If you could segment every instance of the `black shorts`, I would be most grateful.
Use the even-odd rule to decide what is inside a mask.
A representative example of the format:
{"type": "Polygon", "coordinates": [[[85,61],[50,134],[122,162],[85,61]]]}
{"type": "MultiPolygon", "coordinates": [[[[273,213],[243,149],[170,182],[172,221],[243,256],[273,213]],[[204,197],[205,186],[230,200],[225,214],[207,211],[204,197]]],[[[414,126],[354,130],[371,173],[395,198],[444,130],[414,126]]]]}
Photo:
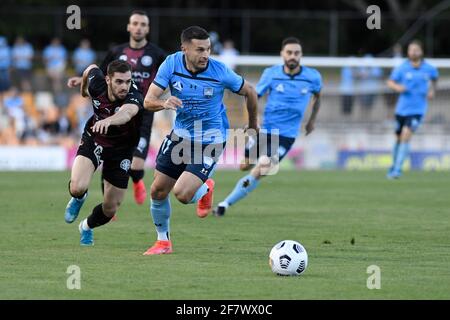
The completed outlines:
{"type": "Polygon", "coordinates": [[[142,121],[140,128],[140,136],[138,144],[134,150],[133,157],[137,157],[145,160],[147,157],[149,149],[151,132],[152,128],[153,120],[154,116],[154,112],[147,110],[143,110],[142,121]]]}
{"type": "Polygon", "coordinates": [[[88,133],[84,132],[76,155],[81,155],[90,159],[96,170],[99,165],[103,163],[103,173],[102,171],[103,178],[117,188],[126,189],[128,185],[129,175],[129,170],[131,166],[131,163],[133,148],[119,149],[108,147],[103,147],[97,144],[92,137],[88,133]]]}
{"type": "Polygon", "coordinates": [[[413,132],[417,131],[417,129],[421,126],[422,122],[423,115],[412,115],[404,116],[396,115],[396,124],[395,133],[399,136],[404,126],[408,127],[413,132]]]}
{"type": "Polygon", "coordinates": [[[295,141],[295,138],[285,137],[285,136],[262,133],[261,132],[255,137],[249,137],[248,142],[245,147],[245,157],[249,159],[251,164],[256,164],[259,157],[265,155],[269,157],[274,158],[279,162],[284,158],[292,147],[295,141]]]}
{"type": "Polygon", "coordinates": [[[184,171],[190,172],[198,177],[204,182],[210,177],[214,171],[217,162],[225,147],[225,143],[213,144],[207,144],[195,143],[187,139],[184,139],[178,136],[173,131],[168,135],[167,135],[159,150],[156,161],[156,169],[174,179],[178,179],[184,171]]]}

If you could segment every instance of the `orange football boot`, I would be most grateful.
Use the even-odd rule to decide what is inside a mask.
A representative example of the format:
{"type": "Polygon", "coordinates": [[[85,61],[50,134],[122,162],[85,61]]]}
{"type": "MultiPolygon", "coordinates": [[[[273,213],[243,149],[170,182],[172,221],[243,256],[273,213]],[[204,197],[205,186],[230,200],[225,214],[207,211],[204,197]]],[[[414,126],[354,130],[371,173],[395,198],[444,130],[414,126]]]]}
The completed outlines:
{"type": "Polygon", "coordinates": [[[197,216],[201,218],[205,217],[210,213],[212,209],[213,199],[213,194],[215,182],[211,179],[208,179],[205,183],[207,184],[208,188],[208,192],[198,201],[197,206],[197,216]]]}
{"type": "Polygon", "coordinates": [[[142,254],[145,255],[152,255],[169,254],[173,252],[172,248],[172,244],[170,240],[157,240],[154,245],[147,250],[147,251],[142,254]]]}
{"type": "Polygon", "coordinates": [[[144,181],[142,179],[135,183],[133,183],[134,197],[136,203],[140,205],[141,205],[145,202],[146,196],[146,189],[144,181]]]}

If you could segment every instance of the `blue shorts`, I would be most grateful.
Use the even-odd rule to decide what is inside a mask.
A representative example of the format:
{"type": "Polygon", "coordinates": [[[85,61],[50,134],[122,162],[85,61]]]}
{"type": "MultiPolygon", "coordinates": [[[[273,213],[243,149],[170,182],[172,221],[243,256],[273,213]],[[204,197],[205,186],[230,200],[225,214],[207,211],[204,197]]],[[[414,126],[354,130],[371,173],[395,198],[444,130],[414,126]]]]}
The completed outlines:
{"type": "Polygon", "coordinates": [[[167,135],[159,150],[156,161],[156,169],[174,179],[178,179],[184,171],[190,172],[199,178],[204,182],[211,176],[222,152],[223,152],[226,143],[212,144],[202,144],[177,136],[173,131],[168,135],[167,135]]]}
{"type": "Polygon", "coordinates": [[[265,155],[269,157],[277,156],[278,161],[281,161],[287,154],[292,147],[295,141],[295,138],[285,137],[285,136],[262,133],[259,133],[256,138],[250,137],[248,142],[245,148],[245,157],[251,159],[251,163],[256,163],[256,161],[260,156],[265,155]],[[272,147],[272,143],[274,144],[272,147]]]}
{"type": "Polygon", "coordinates": [[[10,82],[8,70],[0,70],[0,92],[4,92],[10,89],[10,82]]]}
{"type": "Polygon", "coordinates": [[[419,128],[422,123],[422,121],[423,115],[412,115],[404,116],[396,115],[396,126],[395,133],[399,136],[404,126],[408,127],[413,132],[414,132],[419,128]]]}

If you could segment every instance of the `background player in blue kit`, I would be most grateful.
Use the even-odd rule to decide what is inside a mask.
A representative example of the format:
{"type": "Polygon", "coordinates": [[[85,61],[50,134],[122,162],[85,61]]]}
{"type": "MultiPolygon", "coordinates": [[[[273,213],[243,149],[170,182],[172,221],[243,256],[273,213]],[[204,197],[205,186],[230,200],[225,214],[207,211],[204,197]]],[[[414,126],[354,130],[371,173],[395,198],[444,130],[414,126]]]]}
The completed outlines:
{"type": "Polygon", "coordinates": [[[151,188],[151,212],[158,236],[156,243],[143,254],[146,255],[172,253],[172,244],[169,237],[169,221],[171,212],[169,194],[172,189],[176,198],[185,204],[198,202],[197,213],[198,217],[206,217],[212,208],[214,181],[210,179],[218,159],[224,148],[229,126],[223,99],[224,90],[228,89],[247,98],[247,106],[249,117],[249,128],[257,129],[257,95],[253,87],[223,63],[210,58],[211,46],[209,34],[202,28],[195,25],[184,30],[181,35],[181,51],[168,56],[161,66],[145,98],[144,104],[145,108],[154,111],[169,109],[176,110],[176,116],[173,130],[163,142],[159,150],[154,178],[151,188]],[[167,99],[162,101],[160,97],[168,86],[172,95],[167,99]]]}
{"type": "Polygon", "coordinates": [[[392,89],[400,94],[397,104],[395,113],[396,121],[396,141],[393,150],[393,160],[392,165],[387,175],[388,179],[396,179],[400,177],[402,173],[402,166],[409,153],[410,141],[413,134],[419,127],[427,110],[427,99],[434,98],[438,76],[438,70],[423,59],[423,53],[422,44],[418,41],[412,41],[408,47],[408,60],[404,62],[393,70],[387,85],[392,89]]]}
{"type": "Polygon", "coordinates": [[[264,114],[264,120],[257,141],[250,139],[245,151],[245,158],[241,166],[242,171],[250,169],[253,161],[257,163],[249,174],[239,180],[231,194],[223,201],[219,203],[214,212],[216,216],[223,216],[227,208],[245,197],[258,186],[259,180],[278,164],[286,155],[291,148],[299,132],[301,122],[308,105],[312,105],[312,112],[306,127],[306,136],[313,131],[315,121],[320,105],[320,93],[322,85],[321,75],[317,70],[300,65],[300,60],[302,56],[302,48],[297,38],[291,37],[282,41],[281,55],[284,61],[284,65],[276,65],[265,69],[256,88],[259,97],[269,92],[264,114]],[[257,162],[250,159],[253,153],[258,158],[257,162]]]}

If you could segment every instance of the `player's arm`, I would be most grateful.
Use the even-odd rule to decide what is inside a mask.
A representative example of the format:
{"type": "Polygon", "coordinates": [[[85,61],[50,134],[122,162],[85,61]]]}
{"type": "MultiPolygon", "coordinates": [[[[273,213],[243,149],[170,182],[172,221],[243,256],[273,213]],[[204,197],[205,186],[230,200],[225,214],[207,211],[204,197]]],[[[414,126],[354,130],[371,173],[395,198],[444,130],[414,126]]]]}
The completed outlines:
{"type": "Polygon", "coordinates": [[[258,96],[253,86],[245,80],[242,87],[238,94],[246,97],[246,101],[247,109],[249,117],[248,122],[248,128],[258,130],[258,123],[257,119],[258,107],[258,96]]]}
{"type": "Polygon", "coordinates": [[[171,96],[167,99],[160,99],[160,98],[164,92],[164,90],[153,82],[150,86],[148,91],[144,100],[144,108],[151,111],[155,112],[166,109],[170,109],[175,110],[182,107],[182,101],[178,98],[174,96],[171,96]]]}
{"type": "Polygon", "coordinates": [[[82,83],[82,77],[74,76],[76,77],[70,77],[67,82],[67,87],[72,88],[74,88],[78,86],[82,83]]]}
{"type": "Polygon", "coordinates": [[[403,77],[404,71],[401,67],[398,67],[394,68],[389,78],[386,83],[388,87],[398,93],[402,93],[406,91],[406,87],[403,85],[401,83],[403,77]]]}
{"type": "Polygon", "coordinates": [[[306,135],[308,135],[313,131],[315,127],[315,123],[320,107],[320,92],[318,92],[313,94],[309,103],[309,106],[313,107],[308,121],[305,127],[306,133],[306,135]]]}
{"type": "Polygon", "coordinates": [[[92,128],[92,131],[95,133],[106,134],[108,130],[109,126],[122,125],[130,121],[139,111],[139,107],[135,104],[124,104],[115,114],[105,119],[96,122],[92,128]]]}
{"type": "Polygon", "coordinates": [[[395,81],[391,79],[388,79],[387,82],[387,86],[391,89],[398,93],[402,93],[406,91],[406,87],[395,81]]]}
{"type": "Polygon", "coordinates": [[[434,98],[437,88],[437,79],[432,79],[434,80],[431,80],[430,86],[428,91],[427,98],[431,100],[432,99],[434,98]]]}
{"type": "Polygon", "coordinates": [[[98,68],[98,66],[94,64],[90,64],[84,71],[83,74],[80,88],[80,92],[83,97],[89,97],[90,95],[88,89],[90,80],[88,78],[89,72],[93,69],[98,68]]]}
{"type": "MultiPolygon", "coordinates": [[[[100,70],[102,70],[103,74],[106,74],[107,68],[107,66],[110,62],[114,60],[114,53],[115,52],[109,51],[105,58],[99,66],[100,70]]],[[[76,76],[74,77],[70,77],[67,82],[67,86],[70,88],[74,88],[82,84],[83,76],[80,77],[76,76]]]]}

